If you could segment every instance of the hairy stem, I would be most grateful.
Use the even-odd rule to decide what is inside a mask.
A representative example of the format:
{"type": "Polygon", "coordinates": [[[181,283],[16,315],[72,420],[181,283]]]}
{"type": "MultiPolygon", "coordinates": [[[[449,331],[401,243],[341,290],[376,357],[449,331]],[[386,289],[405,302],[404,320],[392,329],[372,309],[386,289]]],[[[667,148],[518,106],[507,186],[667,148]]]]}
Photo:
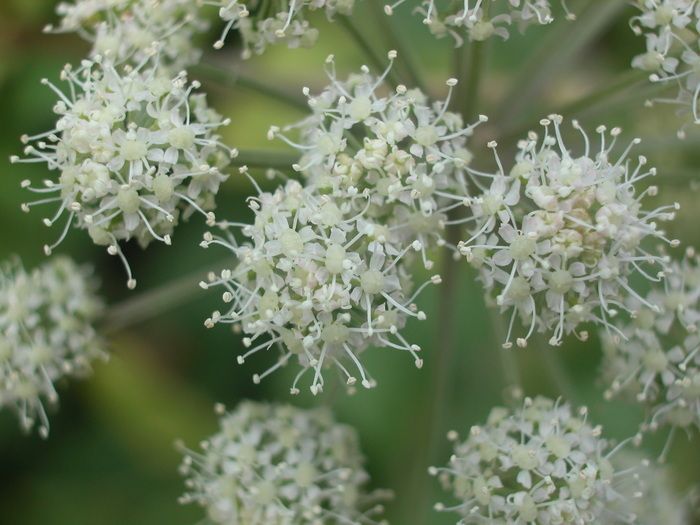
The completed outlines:
{"type": "Polygon", "coordinates": [[[227,88],[236,87],[242,87],[263,95],[271,99],[278,101],[305,112],[309,111],[307,100],[303,96],[292,94],[287,90],[285,90],[248,76],[238,71],[230,71],[209,63],[203,62],[193,68],[194,74],[205,78],[215,83],[227,88]]]}

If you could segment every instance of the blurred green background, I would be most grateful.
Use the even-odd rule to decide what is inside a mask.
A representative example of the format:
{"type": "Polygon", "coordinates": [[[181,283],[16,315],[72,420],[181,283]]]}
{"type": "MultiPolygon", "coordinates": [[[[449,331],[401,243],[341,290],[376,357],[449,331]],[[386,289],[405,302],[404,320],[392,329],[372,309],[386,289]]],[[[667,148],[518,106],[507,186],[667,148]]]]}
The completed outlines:
{"type": "MultiPolygon", "coordinates": [[[[380,385],[375,391],[316,399],[287,396],[293,370],[275,374],[258,387],[252,385],[251,373],[267,368],[263,357],[239,367],[234,361],[241,348],[239,337],[222,328],[206,331],[201,321],[218,306],[217,294],[200,291],[196,284],[206,268],[214,268],[226,254],[197,247],[204,225],[197,219],[178,228],[173,247],[154,245],[145,252],[130,246],[127,251],[140,283],[136,292],[127,292],[119,262],[90,244],[85,235],[75,230],[59,251],[95,265],[108,303],[117,304],[186,276],[186,300],[113,335],[111,363],[98,366],[93,378],[61,387],[61,410],[53,415],[50,440],[21,434],[13,414],[0,413],[0,523],[11,525],[181,525],[197,523],[203,512],[195,507],[180,507],[176,501],[183,489],[173,442],[180,437],[193,447],[215,429],[214,402],[233,407],[242,398],[289,401],[297,404],[332,403],[339,419],[358,427],[375,486],[395,489],[398,496],[387,511],[394,525],[451,524],[457,520],[429,509],[439,498],[436,484],[425,474],[428,464],[445,461],[450,453],[444,435],[451,427],[463,432],[484,419],[491,407],[503,401],[504,378],[497,335],[472,272],[462,263],[457,284],[461,300],[454,312],[460,328],[459,344],[444,384],[446,402],[435,408],[436,346],[443,335],[439,331],[439,297],[433,289],[421,296],[421,307],[430,315],[426,322],[409,324],[407,336],[425,349],[425,367],[418,371],[407,357],[387,350],[369,351],[364,357],[380,385]],[[438,435],[439,446],[431,456],[428,441],[438,435]],[[444,415],[436,429],[435,410],[444,415]]],[[[479,112],[501,117],[483,128],[472,144],[479,163],[491,165],[485,142],[497,137],[506,156],[515,136],[544,116],[628,74],[631,57],[643,48],[643,40],[634,37],[626,23],[632,10],[616,10],[616,17],[601,15],[609,0],[582,0],[571,4],[586,13],[576,25],[559,22],[489,45],[479,112]]],[[[22,150],[18,136],[51,128],[54,97],[39,81],[43,77],[55,78],[63,63],[78,61],[86,52],[85,44],[72,35],[44,35],[40,29],[54,19],[55,0],[1,0],[0,15],[0,257],[19,254],[28,267],[43,261],[42,245],[59,234],[42,226],[40,211],[24,215],[19,206],[25,196],[18,186],[22,178],[42,178],[42,167],[9,166],[8,157],[22,150]]],[[[641,150],[659,170],[660,200],[680,202],[684,206],[670,232],[688,245],[700,246],[700,215],[695,168],[700,160],[698,134],[691,134],[683,143],[674,138],[678,122],[669,108],[650,110],[641,106],[650,89],[643,82],[617,95],[610,104],[570,108],[590,130],[600,123],[623,126],[626,137],[643,136],[641,150]]],[[[241,64],[234,44],[206,58],[229,70],[239,69],[292,93],[300,93],[301,86],[322,87],[324,57],[332,51],[345,74],[367,61],[343,28],[318,19],[322,39],[313,50],[272,49],[265,55],[241,64]]],[[[302,114],[251,89],[221,86],[201,77],[215,107],[234,120],[225,139],[240,150],[282,147],[266,142],[265,133],[270,124],[286,124],[302,114]]],[[[597,340],[585,345],[568,342],[557,354],[570,379],[567,396],[591,407],[592,417],[617,439],[635,433],[642,414],[623,403],[603,403],[596,377],[600,355],[597,340]]],[[[390,20],[435,96],[445,96],[444,80],[454,75],[452,41],[436,41],[407,9],[390,20]]],[[[561,393],[548,368],[552,356],[534,346],[516,356],[528,395],[561,393]]],[[[679,491],[700,480],[700,441],[677,437],[670,459],[679,491]]],[[[244,178],[234,174],[221,190],[218,216],[232,218],[248,218],[244,200],[252,188],[244,178]]],[[[384,39],[388,20],[378,15],[379,0],[366,0],[355,16],[382,56],[388,48],[384,39]]],[[[651,453],[658,453],[666,435],[662,433],[646,441],[651,453]]]]}

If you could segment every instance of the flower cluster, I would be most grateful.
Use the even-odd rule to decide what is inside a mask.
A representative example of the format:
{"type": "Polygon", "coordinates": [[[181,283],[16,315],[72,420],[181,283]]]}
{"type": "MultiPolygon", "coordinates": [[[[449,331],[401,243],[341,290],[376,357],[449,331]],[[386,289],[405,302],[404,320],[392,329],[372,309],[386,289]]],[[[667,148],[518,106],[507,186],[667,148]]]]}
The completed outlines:
{"type": "Polygon", "coordinates": [[[134,65],[151,59],[157,53],[161,62],[167,65],[173,74],[198,62],[201,53],[192,43],[196,34],[205,31],[209,25],[201,17],[197,2],[193,0],[76,0],[59,4],[57,10],[60,20],[57,26],[47,26],[46,30],[50,32],[75,32],[91,43],[90,58],[101,56],[118,64],[126,63],[134,65]]]}
{"type": "Polygon", "coordinates": [[[13,157],[12,162],[41,162],[57,174],[57,180],[47,180],[38,188],[25,181],[21,185],[42,198],[22,205],[25,212],[35,205],[56,203],[59,210],[44,222],[50,226],[66,214],[63,232],[56,244],[46,247],[47,254],[62,241],[72,225],[88,231],[95,244],[108,246],[111,254],[120,256],[126,266],[130,288],[136,285],[118,242],[134,238],[144,247],[155,239],[170,245],[173,229],[181,215],[188,216],[194,210],[201,212],[213,224],[214,198],[225,176],[222,172],[235,152],[225,147],[216,134],[217,129],[229,123],[208,107],[204,95],[192,93],[199,85],[198,81],[189,83],[184,72],[171,79],[163,69],[151,67],[121,73],[110,63],[85,61],[77,71],[67,65],[61,76],[68,85],[68,96],[46,80],[60,98],[54,109],[59,118],[54,129],[32,137],[24,136],[26,158],[13,157]]]}
{"type": "Polygon", "coordinates": [[[53,384],[66,377],[83,375],[89,372],[91,362],[99,358],[106,358],[101,341],[92,326],[101,314],[102,305],[95,293],[95,286],[90,272],[65,258],[57,258],[30,272],[26,272],[18,262],[6,264],[0,269],[0,407],[11,407],[18,413],[22,427],[29,431],[38,420],[40,434],[45,438],[49,431],[49,422],[44,406],[45,400],[54,405],[59,399],[53,384]]]}
{"type": "MultiPolygon", "coordinates": [[[[437,38],[451,36],[455,41],[457,46],[462,46],[465,38],[470,41],[484,41],[495,35],[505,40],[510,36],[509,26],[516,23],[522,31],[531,25],[545,25],[551,23],[554,19],[550,0],[464,0],[453,2],[447,7],[438,6],[438,0],[417,0],[415,12],[421,15],[424,23],[437,38]]],[[[408,0],[398,0],[385,6],[386,15],[392,15],[395,9],[408,0]]],[[[561,3],[568,19],[576,18],[567,8],[565,0],[561,3]]]]}
{"type": "Polygon", "coordinates": [[[665,286],[653,290],[648,294],[646,302],[657,308],[653,311],[643,305],[638,305],[634,318],[631,322],[618,326],[618,333],[604,337],[605,358],[602,367],[604,380],[610,386],[606,393],[607,397],[622,395],[643,403],[650,408],[651,416],[649,426],[654,429],[661,425],[669,425],[675,428],[700,427],[700,335],[697,331],[697,323],[700,318],[699,306],[700,290],[700,264],[696,255],[690,250],[684,261],[671,264],[665,286]]]}
{"type": "MultiPolygon", "coordinates": [[[[616,467],[623,470],[632,469],[635,474],[635,482],[621,489],[621,493],[624,497],[618,500],[617,516],[629,516],[633,518],[628,522],[640,525],[689,525],[693,523],[691,513],[692,498],[682,498],[674,488],[670,474],[668,470],[655,462],[650,462],[643,456],[638,453],[626,450],[616,456],[614,462],[616,467]],[[644,497],[639,497],[642,492],[644,497]]],[[[613,525],[621,522],[616,515],[605,521],[605,525],[613,525]]]]}
{"type": "Polygon", "coordinates": [[[328,18],[332,19],[336,14],[351,15],[356,0],[285,0],[273,2],[258,0],[202,0],[202,3],[219,8],[219,16],[226,24],[220,38],[213,46],[219,50],[223,46],[229,32],[233,29],[239,31],[243,44],[243,58],[249,58],[254,54],[262,54],[269,45],[282,43],[291,48],[314,46],[318,38],[318,30],[311,26],[307,18],[309,12],[323,10],[328,18]]]}
{"type": "Polygon", "coordinates": [[[299,150],[302,155],[295,169],[303,174],[309,183],[337,198],[356,202],[358,208],[368,206],[367,215],[387,227],[391,239],[401,243],[419,241],[423,247],[422,254],[424,264],[428,269],[432,265],[424,251],[444,244],[443,236],[448,212],[463,207],[467,202],[467,168],[472,158],[466,142],[475,127],[488,119],[484,115],[474,124],[465,127],[460,115],[448,111],[453,89],[457,82],[453,78],[447,81],[449,92],[446,101],[433,103],[418,89],[410,90],[401,85],[392,91],[385,83],[397,54],[392,51],[389,55],[390,65],[380,77],[373,76],[367,68],[343,81],[337,80],[333,56],[326,61],[330,85],[319,94],[313,96],[306,90],[312,115],[302,121],[284,128],[272,127],[269,134],[270,138],[278,137],[299,150]],[[363,193],[369,194],[369,203],[352,198],[363,193]],[[293,131],[300,135],[296,143],[285,135],[293,131]]]}
{"type": "Polygon", "coordinates": [[[201,453],[186,451],[181,470],[187,478],[188,493],[181,499],[183,503],[197,503],[206,508],[208,518],[212,523],[226,525],[235,523],[250,524],[272,523],[281,525],[344,524],[373,525],[378,523],[374,518],[382,513],[380,501],[389,497],[385,491],[368,492],[365,487],[369,477],[363,467],[363,460],[355,430],[334,421],[329,411],[323,409],[305,410],[285,406],[243,402],[233,412],[225,414],[221,406],[220,431],[205,442],[201,453]]]}
{"type": "MultiPolygon", "coordinates": [[[[525,336],[516,339],[518,346],[526,346],[527,341],[536,330],[549,334],[550,345],[559,345],[565,335],[573,332],[583,340],[589,335],[580,328],[583,323],[592,322],[615,332],[611,319],[621,311],[631,313],[626,297],[648,304],[632,287],[631,277],[638,276],[654,281],[664,276],[669,257],[648,252],[655,248],[646,244],[661,242],[676,246],[679,241],[667,239],[657,222],[672,219],[678,205],[664,206],[649,211],[642,208],[644,196],[657,194],[655,185],[639,191],[641,181],[657,172],[646,167],[646,159],[640,155],[635,162],[629,158],[631,149],[640,141],[636,138],[617,159],[610,158],[621,129],[614,128],[608,132],[604,126],[597,128],[599,148],[595,151],[588,137],[575,120],[572,126],[582,134],[585,147],[582,155],[573,155],[562,140],[560,116],[554,115],[542,121],[544,136],[540,138],[533,131],[521,142],[513,167],[507,175],[496,153],[499,169],[495,174],[472,171],[489,185],[482,195],[472,201],[473,225],[470,238],[460,244],[461,251],[480,271],[481,278],[503,312],[510,311],[510,323],[505,346],[510,346],[513,326],[517,316],[529,330],[525,336]]],[[[495,153],[496,143],[489,143],[495,153]]]]}
{"type": "Polygon", "coordinates": [[[621,490],[628,491],[630,483],[637,483],[634,474],[635,468],[618,468],[614,457],[623,444],[613,447],[601,434],[601,429],[588,423],[585,408],[574,414],[568,405],[543,398],[527,399],[522,409],[516,412],[501,408],[492,410],[485,427],[473,426],[466,440],[460,441],[457,432],[451,432],[449,436],[456,444],[447,468],[430,468],[431,474],[436,475],[446,490],[451,491],[458,502],[455,506],[436,505],[437,510],[455,512],[461,516],[461,523],[535,523],[543,525],[570,523],[633,523],[633,516],[621,514],[616,505],[623,496],[621,490]]]}
{"type": "Polygon", "coordinates": [[[205,323],[209,328],[221,322],[238,325],[247,336],[243,343],[251,349],[237,359],[241,364],[251,355],[277,345],[283,350],[279,361],[266,372],[253,376],[256,383],[291,360],[297,360],[301,368],[290,391],[296,395],[298,381],[308,372],[312,372],[311,393],[316,394],[324,389],[323,369],[335,365],[349,386],[356,384],[358,372],[365,389],[375,384],[357,357],[370,345],[398,349],[411,354],[419,368],[423,361],[418,356],[419,347],[406,341],[400,331],[408,318],[425,319],[425,314],[417,309],[413,300],[426,285],[439,282],[437,275],[407,297],[412,286],[402,259],[422,247],[418,241],[404,245],[392,243],[386,227],[367,215],[371,195],[365,192],[347,200],[337,200],[317,192],[312,186],[304,187],[292,180],[273,193],[261,193],[249,201],[256,217],[252,224],[221,223],[224,236],[205,235],[202,246],[221,245],[230,250],[237,260],[237,266],[210,277],[209,282],[201,282],[203,288],[224,287],[223,300],[230,305],[225,313],[215,312],[205,323]],[[248,241],[239,245],[231,231],[239,228],[248,241]],[[363,211],[355,212],[357,202],[364,203],[363,211]]]}
{"type": "MultiPolygon", "coordinates": [[[[634,2],[642,13],[632,18],[630,25],[636,34],[645,36],[646,44],[646,52],[635,57],[632,62],[633,67],[650,73],[650,80],[654,82],[669,83],[678,89],[677,97],[669,102],[680,106],[682,113],[690,111],[694,124],[700,122],[700,112],[698,108],[698,98],[700,94],[700,76],[697,69],[700,64],[700,50],[698,46],[700,21],[700,4],[694,0],[637,0],[634,2]]],[[[685,135],[682,129],[679,136],[685,135]]]]}

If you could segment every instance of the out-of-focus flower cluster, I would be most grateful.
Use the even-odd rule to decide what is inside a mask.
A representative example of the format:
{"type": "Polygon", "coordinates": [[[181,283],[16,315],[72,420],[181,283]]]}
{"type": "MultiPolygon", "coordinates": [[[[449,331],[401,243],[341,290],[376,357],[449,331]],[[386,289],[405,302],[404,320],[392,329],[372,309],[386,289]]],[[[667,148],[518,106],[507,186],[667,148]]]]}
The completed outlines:
{"type": "Polygon", "coordinates": [[[47,254],[63,240],[72,224],[87,231],[96,244],[108,246],[111,253],[122,257],[129,275],[129,287],[136,285],[118,243],[135,237],[144,248],[154,239],[170,244],[172,232],[181,215],[187,216],[194,210],[201,212],[213,224],[214,198],[225,176],[222,172],[235,152],[224,147],[215,131],[228,122],[207,106],[205,95],[193,94],[198,82],[189,83],[184,73],[173,78],[156,66],[121,73],[112,63],[85,61],[79,69],[65,68],[61,77],[68,84],[67,95],[48,82],[60,98],[54,109],[59,118],[54,129],[33,137],[24,137],[26,159],[12,158],[16,162],[45,162],[50,170],[58,172],[57,180],[48,180],[36,188],[26,181],[22,185],[42,198],[22,206],[26,212],[35,205],[56,203],[59,209],[53,217],[44,220],[49,227],[66,214],[64,232],[54,245],[46,247],[47,254]]]}
{"type": "Polygon", "coordinates": [[[0,269],[0,407],[10,407],[17,412],[22,427],[29,431],[37,422],[41,436],[47,437],[50,423],[43,403],[56,404],[59,398],[54,385],[65,377],[82,376],[89,372],[92,361],[106,358],[102,342],[95,331],[94,324],[102,313],[102,304],[95,294],[96,287],[89,269],[79,267],[67,258],[55,258],[29,273],[18,262],[6,263],[0,269]]]}
{"type": "Polygon", "coordinates": [[[515,412],[502,408],[493,409],[485,426],[473,426],[463,442],[455,431],[448,436],[455,442],[454,452],[447,467],[430,469],[458,502],[453,506],[437,505],[437,510],[455,512],[462,518],[460,523],[535,523],[545,525],[568,523],[599,523],[612,524],[633,523],[632,499],[642,497],[641,484],[635,474],[646,462],[623,468],[616,464],[616,456],[622,445],[614,446],[603,437],[601,428],[587,422],[587,411],[582,409],[575,413],[569,405],[544,398],[526,399],[523,408],[515,412]],[[618,506],[621,501],[629,507],[621,510],[618,506]]]}
{"type": "Polygon", "coordinates": [[[186,503],[197,503],[206,509],[208,519],[217,524],[228,525],[235,523],[248,524],[273,523],[283,525],[316,524],[378,524],[375,518],[383,512],[380,502],[390,495],[384,491],[368,492],[365,486],[368,481],[356,432],[350,427],[336,423],[326,409],[304,410],[289,406],[242,402],[232,413],[222,414],[219,432],[204,442],[202,452],[186,451],[181,471],[187,478],[188,493],[181,500],[186,503]]]}
{"type": "Polygon", "coordinates": [[[644,304],[635,304],[636,312],[631,322],[620,325],[618,333],[604,335],[605,358],[602,368],[603,379],[609,386],[606,396],[621,395],[644,404],[650,411],[649,425],[653,430],[662,425],[668,425],[674,428],[700,428],[700,335],[698,331],[700,287],[700,267],[697,256],[691,250],[681,262],[674,262],[671,266],[664,286],[653,289],[648,295],[644,304]],[[656,306],[658,311],[650,310],[646,304],[656,306]]]}
{"type": "Polygon", "coordinates": [[[46,30],[50,32],[74,32],[91,43],[90,58],[103,57],[117,64],[130,64],[135,65],[151,60],[155,56],[170,69],[172,75],[198,62],[202,52],[191,42],[196,35],[205,31],[208,27],[195,0],[75,0],[60,3],[56,10],[60,20],[56,26],[47,26],[46,30]]]}
{"type": "Polygon", "coordinates": [[[307,18],[309,13],[318,10],[323,10],[328,18],[332,19],[337,15],[351,15],[356,0],[286,0],[271,2],[260,0],[201,0],[200,3],[217,7],[221,18],[226,24],[219,40],[213,45],[217,48],[222,48],[231,29],[239,32],[243,45],[243,58],[249,58],[255,54],[261,54],[272,44],[286,44],[289,48],[310,47],[316,43],[319,33],[317,29],[311,26],[307,18]]]}
{"type": "MultiPolygon", "coordinates": [[[[277,345],[283,350],[279,361],[266,372],[253,376],[256,383],[292,359],[297,360],[301,367],[292,387],[292,393],[299,393],[297,383],[308,372],[312,373],[311,390],[315,395],[324,389],[324,369],[335,366],[350,387],[359,379],[366,389],[375,385],[374,381],[357,357],[370,345],[393,348],[409,353],[420,368],[422,362],[417,353],[421,348],[408,342],[400,332],[408,318],[425,319],[412,301],[425,285],[408,297],[413,284],[402,260],[410,253],[422,249],[419,240],[404,246],[393,242],[384,225],[372,219],[366,212],[370,199],[368,191],[342,201],[318,192],[313,186],[303,187],[297,182],[291,181],[273,193],[262,193],[248,200],[256,218],[251,225],[223,223],[224,236],[205,235],[203,246],[222,245],[232,251],[238,264],[202,283],[203,288],[224,287],[223,300],[230,305],[226,311],[214,313],[205,324],[210,327],[221,322],[239,326],[246,335],[243,343],[251,349],[237,359],[241,364],[251,355],[277,345]],[[247,241],[239,244],[232,232],[233,228],[241,230],[247,241]]],[[[439,277],[425,283],[439,282],[439,277]]]]}
{"type": "MultiPolygon", "coordinates": [[[[440,7],[438,0],[400,0],[385,6],[385,12],[391,16],[395,9],[405,3],[416,5],[414,11],[423,17],[423,22],[437,38],[449,36],[455,40],[457,46],[463,45],[465,39],[469,41],[484,41],[495,35],[507,41],[510,35],[509,27],[514,24],[523,32],[530,25],[546,25],[554,20],[553,12],[550,0],[463,0],[449,3],[440,7]]],[[[568,19],[573,19],[574,15],[568,9],[564,0],[560,3],[568,19]]]]}
{"type": "Polygon", "coordinates": [[[580,328],[583,323],[593,323],[615,332],[611,319],[621,312],[634,313],[628,305],[627,298],[645,302],[633,288],[632,277],[637,276],[654,281],[663,277],[668,267],[668,257],[651,252],[659,242],[676,246],[678,241],[666,238],[658,223],[673,218],[678,205],[664,206],[649,211],[642,208],[644,198],[657,192],[656,186],[640,189],[643,179],[656,174],[655,168],[647,168],[645,157],[630,158],[631,149],[640,141],[635,139],[618,157],[612,155],[620,130],[598,127],[597,147],[575,121],[573,127],[581,132],[585,148],[581,155],[573,155],[562,139],[560,116],[554,115],[542,121],[544,132],[542,138],[533,132],[519,144],[515,162],[507,174],[497,154],[498,173],[485,173],[470,169],[474,176],[482,178],[487,189],[472,201],[473,222],[470,238],[460,244],[460,250],[480,272],[481,279],[501,310],[511,313],[506,345],[511,346],[513,326],[518,316],[526,328],[527,334],[516,339],[518,346],[524,346],[535,331],[549,334],[550,344],[559,345],[566,334],[573,333],[585,340],[589,334],[580,328]]]}
{"type": "MultiPolygon", "coordinates": [[[[635,0],[635,4],[642,13],[631,19],[630,25],[636,34],[643,35],[646,41],[646,52],[635,57],[632,62],[633,67],[650,73],[650,81],[668,83],[678,90],[677,96],[670,100],[664,100],[680,107],[680,114],[690,114],[693,123],[700,123],[700,112],[698,108],[698,98],[700,94],[700,49],[698,45],[700,38],[700,4],[694,0],[635,0]]],[[[684,137],[683,127],[679,134],[684,137]]]]}

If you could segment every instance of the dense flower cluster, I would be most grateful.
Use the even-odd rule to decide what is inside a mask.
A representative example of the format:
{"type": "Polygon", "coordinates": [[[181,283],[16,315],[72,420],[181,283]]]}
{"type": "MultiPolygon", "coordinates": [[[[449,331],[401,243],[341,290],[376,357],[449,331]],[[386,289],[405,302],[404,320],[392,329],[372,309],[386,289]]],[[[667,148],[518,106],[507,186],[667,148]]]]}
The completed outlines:
{"type": "Polygon", "coordinates": [[[28,431],[38,421],[40,435],[47,437],[49,430],[49,423],[43,402],[54,404],[59,400],[54,384],[66,377],[83,375],[90,371],[91,361],[107,357],[102,348],[102,342],[92,327],[102,311],[101,303],[95,294],[95,286],[90,272],[65,258],[56,258],[31,272],[26,272],[18,262],[6,264],[0,269],[0,408],[11,407],[18,413],[22,427],[28,431]]]}
{"type": "Polygon", "coordinates": [[[52,32],[75,32],[92,44],[90,58],[104,57],[118,64],[126,63],[137,64],[151,59],[158,50],[160,62],[168,67],[174,74],[198,61],[202,53],[191,42],[196,34],[206,30],[208,25],[201,15],[196,0],[75,0],[60,3],[57,9],[60,20],[57,26],[48,26],[46,30],[52,32]]]}
{"type": "Polygon", "coordinates": [[[698,44],[700,37],[700,4],[695,0],[636,0],[635,2],[641,13],[631,19],[631,26],[635,33],[646,38],[646,52],[635,57],[632,63],[633,67],[650,73],[650,81],[668,83],[677,88],[678,93],[675,99],[664,101],[681,106],[681,113],[690,112],[694,124],[700,122],[700,112],[698,108],[698,98],[700,94],[700,76],[697,69],[700,64],[700,48],[698,44]]]}
{"type": "Polygon", "coordinates": [[[79,69],[65,68],[61,77],[68,85],[68,96],[46,80],[60,98],[54,109],[59,118],[54,129],[33,137],[24,136],[26,158],[13,157],[13,162],[41,162],[58,173],[57,180],[47,180],[38,188],[25,181],[21,185],[43,198],[23,205],[25,212],[35,205],[57,203],[58,210],[53,217],[44,220],[49,227],[66,214],[63,233],[54,245],[46,247],[47,254],[61,242],[72,225],[87,230],[95,243],[109,247],[110,253],[121,256],[127,269],[130,287],[136,285],[118,243],[135,237],[143,247],[155,239],[170,245],[172,232],[181,215],[188,216],[194,210],[201,212],[213,224],[214,198],[225,176],[222,172],[235,152],[225,147],[216,134],[217,129],[229,123],[208,107],[204,95],[194,94],[198,82],[189,83],[184,72],[173,79],[157,66],[120,73],[111,63],[85,61],[79,69]]]}
{"type": "Polygon", "coordinates": [[[355,430],[334,421],[329,411],[323,409],[305,410],[287,406],[243,402],[232,413],[224,414],[221,406],[220,431],[205,442],[201,453],[186,451],[181,471],[187,477],[188,493],[182,499],[183,503],[197,503],[206,508],[208,518],[212,523],[225,525],[274,523],[279,525],[348,524],[368,525],[377,524],[374,518],[382,513],[381,501],[389,495],[383,491],[367,492],[365,485],[369,478],[363,467],[363,460],[355,430]]]}
{"type": "Polygon", "coordinates": [[[370,345],[399,349],[412,355],[417,366],[423,366],[417,352],[421,349],[405,340],[400,331],[408,318],[425,319],[425,314],[417,309],[412,300],[430,282],[440,282],[435,276],[407,298],[412,286],[402,258],[422,248],[418,240],[403,246],[392,243],[386,227],[367,216],[370,194],[361,193],[347,200],[335,200],[293,180],[273,193],[261,193],[249,202],[256,215],[252,225],[222,223],[224,237],[205,234],[202,246],[221,245],[229,249],[236,258],[237,266],[210,277],[210,282],[202,282],[203,288],[224,287],[223,301],[231,306],[224,313],[216,312],[205,322],[209,328],[221,322],[240,326],[245,334],[244,345],[252,348],[237,359],[241,364],[251,355],[278,345],[283,352],[279,361],[264,373],[253,376],[256,383],[294,358],[302,366],[292,386],[292,393],[298,393],[297,384],[306,372],[312,372],[311,392],[317,395],[324,387],[324,368],[336,366],[349,386],[354,385],[359,374],[363,387],[370,388],[375,384],[357,357],[370,345]],[[239,245],[230,229],[240,228],[247,241],[239,245]],[[363,212],[356,212],[356,201],[364,204],[363,212]]]}
{"type": "Polygon", "coordinates": [[[619,326],[619,334],[604,336],[605,357],[602,369],[603,377],[610,386],[606,396],[625,395],[650,407],[651,411],[650,425],[652,429],[662,425],[684,428],[693,427],[700,428],[700,335],[697,331],[697,323],[700,318],[699,306],[700,290],[700,265],[694,253],[690,250],[688,255],[682,262],[672,263],[665,286],[650,291],[646,303],[658,306],[659,313],[639,304],[632,322],[619,326]]]}
{"type": "Polygon", "coordinates": [[[492,410],[485,427],[473,426],[466,440],[461,441],[455,431],[448,436],[455,442],[454,452],[446,468],[431,468],[431,474],[438,476],[445,489],[451,491],[458,502],[455,506],[436,505],[437,510],[454,512],[460,515],[463,524],[496,523],[521,524],[537,523],[541,525],[600,523],[620,524],[634,522],[631,515],[622,514],[617,507],[618,501],[624,497],[620,490],[628,491],[631,483],[638,483],[634,475],[635,467],[622,469],[616,466],[615,456],[621,446],[613,447],[601,434],[601,429],[588,423],[585,408],[574,414],[568,405],[543,398],[527,399],[521,410],[514,412],[501,408],[492,410]]]}
{"type": "Polygon", "coordinates": [[[351,15],[356,0],[285,0],[273,2],[258,0],[202,0],[203,4],[211,5],[219,8],[219,15],[226,25],[219,40],[215,43],[214,48],[222,48],[228,34],[232,29],[238,31],[243,43],[243,58],[249,58],[254,54],[262,54],[269,45],[283,43],[292,48],[313,46],[318,38],[318,30],[311,26],[307,18],[308,13],[318,10],[323,10],[328,18],[332,19],[335,15],[351,15]]]}
{"type": "MultiPolygon", "coordinates": [[[[418,4],[414,11],[421,15],[424,23],[437,38],[448,36],[453,37],[458,47],[464,43],[465,38],[470,41],[485,41],[494,35],[506,40],[510,35],[509,26],[514,23],[522,30],[531,25],[545,25],[551,23],[554,19],[550,0],[463,0],[450,3],[446,6],[439,6],[437,0],[418,0],[414,2],[408,2],[418,4]]],[[[407,0],[399,0],[385,6],[385,12],[389,15],[393,15],[394,9],[407,2],[407,0]]],[[[574,16],[568,9],[565,1],[561,1],[566,17],[573,20],[574,16]]]]}
{"type": "Polygon", "coordinates": [[[656,174],[655,168],[646,168],[646,159],[641,156],[634,162],[629,157],[631,149],[640,141],[636,138],[616,160],[611,157],[620,129],[614,128],[608,132],[604,126],[598,127],[599,147],[595,151],[586,133],[574,122],[574,127],[582,133],[585,146],[582,156],[572,154],[562,139],[560,116],[554,115],[542,121],[544,136],[540,138],[533,131],[521,142],[512,168],[507,175],[496,153],[499,169],[495,174],[471,171],[491,186],[472,202],[473,222],[470,238],[460,244],[461,251],[480,271],[481,278],[501,309],[510,312],[510,323],[505,345],[510,345],[515,318],[519,316],[529,332],[516,340],[519,346],[526,346],[527,341],[536,330],[549,334],[550,344],[559,345],[565,334],[573,333],[585,340],[588,334],[580,328],[583,323],[594,323],[614,332],[611,321],[620,311],[632,313],[625,300],[631,298],[646,303],[631,286],[630,277],[639,276],[654,281],[664,276],[668,265],[667,256],[650,253],[646,244],[661,242],[676,246],[679,241],[667,239],[656,222],[672,219],[678,205],[665,206],[649,211],[642,209],[643,197],[657,193],[655,185],[639,192],[641,180],[656,174]]]}
{"type": "MultiPolygon", "coordinates": [[[[385,82],[392,65],[379,77],[372,76],[367,68],[343,81],[337,80],[333,57],[329,57],[326,63],[330,84],[318,95],[312,96],[307,90],[312,116],[283,129],[274,126],[270,131],[270,138],[278,137],[299,150],[302,156],[295,168],[322,192],[357,204],[356,209],[367,207],[366,215],[386,227],[389,238],[400,243],[420,241],[424,266],[432,267],[425,250],[442,245],[448,211],[463,207],[467,202],[467,168],[472,158],[466,142],[475,127],[488,119],[482,115],[477,123],[465,127],[461,116],[448,110],[456,79],[448,80],[449,94],[444,102],[432,102],[419,90],[399,86],[392,92],[385,82]],[[300,137],[296,143],[285,135],[295,130],[300,137]],[[369,196],[369,202],[353,199],[355,195],[365,193],[369,196]]],[[[389,52],[389,60],[393,63],[397,53],[389,52]]]]}

